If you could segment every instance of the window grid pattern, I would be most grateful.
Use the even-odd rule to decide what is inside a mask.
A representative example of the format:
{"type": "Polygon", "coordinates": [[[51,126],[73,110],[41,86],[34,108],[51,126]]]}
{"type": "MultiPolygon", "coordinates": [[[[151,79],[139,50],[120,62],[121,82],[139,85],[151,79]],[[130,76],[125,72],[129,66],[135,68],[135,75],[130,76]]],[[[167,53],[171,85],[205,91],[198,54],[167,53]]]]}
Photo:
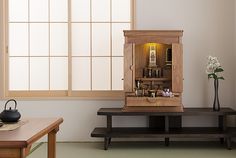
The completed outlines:
{"type": "Polygon", "coordinates": [[[70,94],[70,91],[96,91],[98,92],[123,90],[123,30],[131,29],[132,23],[130,10],[133,0],[117,0],[102,0],[98,2],[97,0],[42,0],[8,0],[9,14],[8,24],[9,30],[9,83],[9,91],[52,91],[63,90],[68,91],[67,96],[70,94]],[[23,18],[16,19],[11,11],[15,6],[11,6],[16,1],[27,4],[27,12],[24,12],[23,18]],[[117,17],[119,9],[115,8],[120,1],[122,5],[126,4],[129,8],[125,15],[121,15],[121,17],[117,17]],[[21,78],[29,85],[21,87],[19,83],[14,79],[19,72],[25,75],[21,78]],[[34,7],[42,5],[41,9],[45,11],[42,15],[33,12],[34,7]],[[55,9],[61,10],[62,6],[65,7],[63,16],[57,16],[55,9]],[[24,45],[14,51],[15,45],[23,42],[24,45]],[[18,31],[21,39],[17,39],[14,35],[18,31]],[[84,8],[87,2],[87,9],[80,9],[77,6],[84,8]],[[58,6],[54,6],[57,2],[62,3],[58,6]],[[23,65],[21,69],[16,65],[23,65]],[[22,25],[23,29],[17,30],[22,25]],[[15,31],[13,25],[17,25],[15,31]],[[82,13],[87,11],[87,15],[82,13]],[[24,67],[28,67],[27,71],[24,67]],[[57,79],[62,80],[58,82],[57,79]]]}
{"type": "MultiPolygon", "coordinates": [[[[67,38],[68,25],[67,12],[64,12],[66,15],[63,20],[55,20],[56,18],[51,16],[52,11],[51,7],[55,2],[64,3],[64,7],[67,8],[67,0],[41,0],[43,1],[35,0],[8,0],[9,12],[8,22],[9,32],[9,41],[8,45],[9,49],[9,91],[33,91],[42,90],[46,91],[55,90],[67,90],[68,78],[67,70],[65,70],[68,65],[68,36],[67,38]],[[28,10],[24,12],[25,15],[23,19],[15,13],[17,9],[22,11],[21,7],[28,10]],[[14,63],[18,60],[22,61],[26,59],[28,63],[20,63],[16,68],[14,63]],[[58,70],[57,65],[61,64],[64,66],[60,73],[54,73],[58,70]],[[21,82],[26,81],[28,82],[27,86],[21,86],[21,82]],[[13,74],[21,73],[22,71],[25,76],[16,76],[13,74]],[[28,66],[27,70],[23,67],[20,66],[23,64],[28,66]],[[42,11],[37,10],[37,8],[42,9],[42,11]],[[23,41],[24,46],[20,46],[23,41]],[[64,48],[59,48],[62,44],[64,48]],[[19,8],[15,7],[19,4],[19,8]],[[59,36],[56,34],[60,32],[59,36]],[[18,49],[22,47],[25,48],[18,49]]],[[[54,10],[54,15],[58,10],[54,10]]],[[[20,14],[19,10],[17,14],[20,14]]]]}

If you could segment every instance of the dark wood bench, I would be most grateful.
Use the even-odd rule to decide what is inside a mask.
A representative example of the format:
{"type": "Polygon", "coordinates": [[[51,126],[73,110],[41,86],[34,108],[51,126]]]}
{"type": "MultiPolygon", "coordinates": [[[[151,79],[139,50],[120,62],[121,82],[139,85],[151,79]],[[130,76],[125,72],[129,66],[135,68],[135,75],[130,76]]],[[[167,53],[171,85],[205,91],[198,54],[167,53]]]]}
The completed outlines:
{"type": "Polygon", "coordinates": [[[111,138],[164,138],[166,147],[167,145],[168,147],[170,138],[219,138],[222,144],[226,142],[228,149],[231,149],[231,138],[236,136],[236,127],[227,127],[227,116],[232,115],[236,115],[236,111],[230,108],[223,108],[219,111],[213,111],[212,108],[184,108],[184,112],[123,112],[121,108],[102,108],[96,113],[99,115],[103,115],[107,117],[107,127],[99,127],[94,129],[91,134],[92,137],[99,137],[104,138],[104,149],[107,150],[109,145],[111,142],[111,138]],[[149,116],[149,127],[136,128],[122,127],[117,128],[112,126],[112,116],[149,116]],[[218,120],[218,127],[182,127],[182,116],[215,116],[218,120]]]}

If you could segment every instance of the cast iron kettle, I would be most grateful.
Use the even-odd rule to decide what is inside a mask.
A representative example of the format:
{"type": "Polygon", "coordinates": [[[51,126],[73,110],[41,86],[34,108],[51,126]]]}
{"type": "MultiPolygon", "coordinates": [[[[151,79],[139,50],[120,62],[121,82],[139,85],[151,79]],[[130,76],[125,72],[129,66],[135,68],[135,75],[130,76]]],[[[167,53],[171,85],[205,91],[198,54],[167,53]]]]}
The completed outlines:
{"type": "Polygon", "coordinates": [[[17,103],[16,100],[12,99],[8,100],[5,104],[4,112],[3,110],[0,114],[0,119],[4,122],[16,122],[20,119],[21,115],[16,108],[17,107],[17,103]],[[7,105],[10,101],[11,102],[13,101],[15,104],[15,108],[13,109],[12,110],[10,106],[7,110],[7,105]]]}

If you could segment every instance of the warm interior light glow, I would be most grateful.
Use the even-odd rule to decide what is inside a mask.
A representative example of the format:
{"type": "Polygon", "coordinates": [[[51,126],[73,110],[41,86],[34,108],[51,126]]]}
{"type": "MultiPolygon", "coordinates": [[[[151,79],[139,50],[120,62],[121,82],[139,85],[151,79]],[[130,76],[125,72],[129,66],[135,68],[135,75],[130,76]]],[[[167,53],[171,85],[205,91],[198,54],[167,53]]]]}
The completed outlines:
{"type": "Polygon", "coordinates": [[[154,46],[156,49],[157,54],[158,53],[158,49],[159,50],[165,46],[165,44],[155,43],[148,43],[144,44],[144,49],[149,51],[150,47],[154,46]]]}

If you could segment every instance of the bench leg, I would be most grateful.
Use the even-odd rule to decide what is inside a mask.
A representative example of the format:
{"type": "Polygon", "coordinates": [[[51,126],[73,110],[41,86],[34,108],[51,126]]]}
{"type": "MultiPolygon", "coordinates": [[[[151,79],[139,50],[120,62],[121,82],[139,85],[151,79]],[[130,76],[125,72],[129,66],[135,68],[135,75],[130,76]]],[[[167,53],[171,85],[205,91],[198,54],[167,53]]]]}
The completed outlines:
{"type": "Polygon", "coordinates": [[[169,146],[169,138],[165,138],[165,146],[169,146]]]}
{"type": "Polygon", "coordinates": [[[111,137],[109,137],[108,142],[109,146],[111,143],[111,137]]]}
{"type": "Polygon", "coordinates": [[[224,144],[224,138],[220,138],[220,144],[224,144]]]}
{"type": "Polygon", "coordinates": [[[106,137],[104,139],[104,150],[107,150],[109,145],[109,139],[110,138],[106,137]]]}
{"type": "Polygon", "coordinates": [[[227,144],[227,149],[230,150],[232,149],[231,144],[231,138],[229,136],[226,140],[227,144]]]}

